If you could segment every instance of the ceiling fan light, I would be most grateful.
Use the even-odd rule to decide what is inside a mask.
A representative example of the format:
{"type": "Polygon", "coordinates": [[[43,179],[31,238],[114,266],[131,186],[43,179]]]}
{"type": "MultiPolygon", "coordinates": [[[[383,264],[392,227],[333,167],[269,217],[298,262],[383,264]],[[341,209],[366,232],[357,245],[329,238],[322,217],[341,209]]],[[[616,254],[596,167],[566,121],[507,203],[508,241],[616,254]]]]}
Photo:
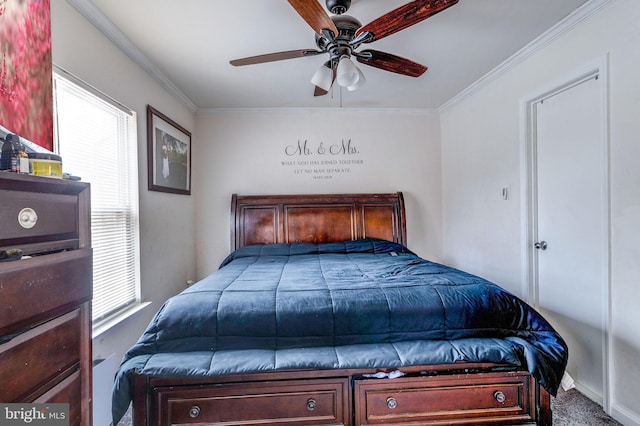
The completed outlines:
{"type": "Polygon", "coordinates": [[[347,55],[341,57],[339,63],[338,63],[336,80],[340,86],[349,87],[355,85],[362,74],[349,58],[347,55]]]}
{"type": "Polygon", "coordinates": [[[333,80],[333,72],[330,66],[330,62],[327,62],[316,71],[311,79],[311,83],[320,88],[326,91],[330,90],[333,80]]]}
{"type": "Polygon", "coordinates": [[[349,86],[347,86],[347,90],[349,91],[353,91],[363,86],[366,82],[364,75],[359,68],[356,67],[358,74],[358,80],[353,85],[349,86]]]}

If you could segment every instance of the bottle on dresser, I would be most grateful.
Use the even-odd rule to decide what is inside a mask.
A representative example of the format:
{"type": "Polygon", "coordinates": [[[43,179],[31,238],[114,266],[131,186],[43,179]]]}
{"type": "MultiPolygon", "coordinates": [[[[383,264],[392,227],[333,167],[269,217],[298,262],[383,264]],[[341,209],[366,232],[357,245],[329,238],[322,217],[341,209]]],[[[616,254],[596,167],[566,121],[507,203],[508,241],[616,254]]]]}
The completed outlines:
{"type": "Polygon", "coordinates": [[[9,133],[3,141],[0,159],[0,170],[9,170],[13,172],[29,173],[29,159],[24,147],[17,135],[9,133]]]}

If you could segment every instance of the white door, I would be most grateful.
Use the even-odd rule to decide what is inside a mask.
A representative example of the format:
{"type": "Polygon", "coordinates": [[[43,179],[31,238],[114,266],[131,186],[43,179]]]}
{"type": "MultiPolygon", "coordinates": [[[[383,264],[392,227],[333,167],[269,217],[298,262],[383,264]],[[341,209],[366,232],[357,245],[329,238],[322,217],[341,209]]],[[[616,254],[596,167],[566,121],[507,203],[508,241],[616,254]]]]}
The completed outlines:
{"type": "Polygon", "coordinates": [[[534,190],[538,200],[534,215],[537,222],[537,237],[535,255],[537,262],[537,296],[538,306],[544,315],[561,334],[569,346],[569,364],[567,370],[580,390],[596,401],[603,403],[604,392],[606,285],[607,280],[606,195],[606,160],[600,80],[594,77],[549,96],[533,105],[536,126],[535,147],[536,160],[534,190]]]}

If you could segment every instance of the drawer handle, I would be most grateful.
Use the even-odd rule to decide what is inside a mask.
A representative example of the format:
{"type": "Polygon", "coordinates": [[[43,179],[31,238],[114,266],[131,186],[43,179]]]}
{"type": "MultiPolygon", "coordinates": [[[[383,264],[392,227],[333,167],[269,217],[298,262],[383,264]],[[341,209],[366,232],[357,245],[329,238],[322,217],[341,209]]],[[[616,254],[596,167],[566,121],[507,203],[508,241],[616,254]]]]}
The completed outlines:
{"type": "Polygon", "coordinates": [[[313,398],[311,398],[307,401],[306,406],[307,410],[312,411],[313,411],[316,409],[317,403],[313,398]]]}
{"type": "Polygon", "coordinates": [[[25,229],[29,229],[34,227],[37,223],[38,217],[36,213],[33,209],[29,208],[23,208],[18,215],[18,221],[21,227],[25,229]]]}
{"type": "Polygon", "coordinates": [[[393,409],[397,408],[398,404],[396,399],[392,397],[388,397],[386,401],[389,409],[393,409]]]}
{"type": "Polygon", "coordinates": [[[493,396],[497,402],[502,403],[506,400],[506,397],[503,392],[499,391],[496,391],[493,396]]]}
{"type": "Polygon", "coordinates": [[[192,406],[189,411],[189,416],[192,418],[196,418],[199,416],[201,409],[200,411],[200,407],[196,406],[192,406]]]}

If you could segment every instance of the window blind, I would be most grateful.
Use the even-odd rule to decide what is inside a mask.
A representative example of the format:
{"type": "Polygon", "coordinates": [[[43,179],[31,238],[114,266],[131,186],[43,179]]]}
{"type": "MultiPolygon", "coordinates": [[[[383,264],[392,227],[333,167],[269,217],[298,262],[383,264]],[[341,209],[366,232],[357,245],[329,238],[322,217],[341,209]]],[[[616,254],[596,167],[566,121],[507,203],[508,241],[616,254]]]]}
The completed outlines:
{"type": "Polygon", "coordinates": [[[57,70],[54,74],[55,130],[57,151],[62,157],[64,172],[77,176],[91,185],[91,222],[93,257],[93,290],[92,313],[94,326],[132,305],[139,302],[138,219],[137,138],[135,113],[70,75],[57,70]]]}

